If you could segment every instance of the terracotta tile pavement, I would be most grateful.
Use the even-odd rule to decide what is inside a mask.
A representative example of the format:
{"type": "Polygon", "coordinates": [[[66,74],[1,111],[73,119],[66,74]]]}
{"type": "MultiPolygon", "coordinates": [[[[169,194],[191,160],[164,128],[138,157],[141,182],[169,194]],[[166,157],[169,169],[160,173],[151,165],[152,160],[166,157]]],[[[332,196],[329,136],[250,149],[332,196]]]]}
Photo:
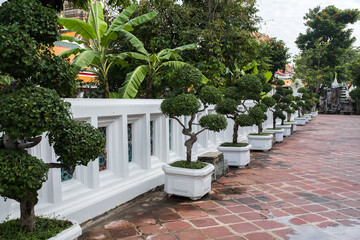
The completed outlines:
{"type": "Polygon", "coordinates": [[[107,214],[83,224],[83,235],[78,239],[83,240],[108,239],[182,239],[186,240],[217,239],[242,239],[246,240],[289,239],[297,226],[311,226],[321,229],[331,226],[357,226],[360,231],[360,190],[360,116],[320,115],[305,126],[298,126],[297,131],[281,143],[276,144],[269,152],[251,152],[251,163],[244,169],[230,168],[230,173],[213,183],[212,191],[202,199],[198,201],[192,201],[186,198],[166,196],[161,189],[157,189],[134,200],[131,205],[127,204],[111,211],[107,214]],[[278,218],[289,218],[289,223],[285,224],[278,222],[278,218]]]}

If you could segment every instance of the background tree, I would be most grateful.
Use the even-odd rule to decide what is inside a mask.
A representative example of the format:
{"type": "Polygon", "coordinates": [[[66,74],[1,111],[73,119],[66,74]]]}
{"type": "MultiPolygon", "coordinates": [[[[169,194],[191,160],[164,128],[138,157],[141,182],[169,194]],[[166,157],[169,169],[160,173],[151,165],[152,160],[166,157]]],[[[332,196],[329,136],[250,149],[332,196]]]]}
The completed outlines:
{"type": "MultiPolygon", "coordinates": [[[[150,11],[156,11],[159,15],[150,21],[141,25],[134,29],[133,34],[142,40],[145,49],[150,53],[156,53],[163,49],[172,49],[184,45],[195,43],[197,44],[197,50],[185,51],[180,54],[184,62],[190,63],[200,69],[205,76],[209,79],[212,84],[216,86],[224,84],[225,79],[231,76],[230,72],[234,74],[237,68],[241,69],[254,60],[259,59],[259,70],[265,70],[265,66],[261,61],[261,47],[253,35],[258,18],[256,15],[257,10],[255,6],[255,1],[251,0],[223,1],[183,1],[181,5],[177,1],[169,0],[152,0],[148,1],[142,1],[134,14],[136,16],[143,14],[150,11]],[[209,16],[209,5],[212,10],[209,16]]],[[[161,75],[158,75],[154,83],[154,88],[153,95],[161,96],[154,91],[162,92],[167,84],[168,71],[163,71],[161,75]]],[[[115,66],[112,68],[117,68],[117,72],[124,76],[142,63],[137,60],[131,60],[127,66],[115,66]]],[[[117,43],[113,45],[113,52],[116,53],[131,51],[131,46],[121,45],[121,37],[117,43]]],[[[140,93],[146,92],[146,87],[144,83],[140,88],[140,93]]]]}
{"type": "Polygon", "coordinates": [[[34,214],[34,207],[38,201],[38,191],[46,180],[49,168],[66,168],[71,174],[75,169],[76,165],[86,165],[90,161],[95,160],[103,150],[105,144],[101,133],[88,123],[75,121],[71,118],[70,105],[59,97],[71,95],[75,84],[76,73],[69,63],[57,57],[50,52],[52,42],[58,38],[56,19],[56,12],[43,6],[35,0],[14,0],[1,4],[0,9],[0,17],[8,20],[0,22],[0,35],[3,39],[0,45],[0,62],[5,63],[0,65],[1,74],[10,78],[11,83],[3,87],[0,93],[0,132],[4,133],[0,140],[0,195],[6,198],[12,198],[20,203],[20,220],[22,228],[17,230],[33,231],[35,227],[34,214]],[[45,131],[49,134],[50,143],[54,144],[55,154],[60,157],[53,163],[45,163],[41,160],[28,154],[26,149],[36,146],[42,139],[42,135],[45,131]]]}
{"type": "Polygon", "coordinates": [[[277,40],[276,38],[272,38],[269,40],[269,44],[271,47],[270,57],[271,61],[271,66],[269,70],[272,74],[274,76],[276,71],[277,72],[280,68],[280,70],[286,71],[286,65],[288,62],[289,57],[290,59],[290,55],[288,52],[289,48],[286,47],[284,42],[281,40],[277,40]]]}
{"type": "Polygon", "coordinates": [[[79,67],[93,67],[93,71],[103,82],[105,93],[105,97],[109,98],[110,94],[110,90],[108,82],[108,72],[111,65],[117,62],[123,63],[125,56],[126,58],[126,53],[121,53],[117,54],[109,53],[109,49],[110,43],[116,39],[121,34],[135,49],[144,54],[148,52],[142,47],[142,42],[135,37],[136,36],[128,31],[132,31],[134,27],[147,21],[156,16],[155,12],[145,14],[126,22],[126,21],[132,14],[136,8],[135,4],[127,8],[120,14],[116,17],[109,27],[104,20],[103,11],[101,4],[93,1],[89,0],[90,11],[88,21],[87,23],[78,19],[64,18],[59,18],[59,22],[68,29],[75,31],[81,36],[82,40],[73,37],[63,36],[63,39],[73,42],[74,41],[80,44],[84,44],[88,46],[87,48],[82,48],[80,47],[68,50],[59,55],[65,58],[73,54],[76,54],[73,64],[79,67]]]}
{"type": "MultiPolygon", "coordinates": [[[[351,37],[352,29],[346,29],[347,25],[356,23],[359,19],[359,11],[356,9],[350,9],[342,10],[331,5],[321,10],[319,6],[309,11],[303,18],[308,21],[304,25],[308,27],[305,34],[300,34],[296,41],[298,48],[303,51],[311,61],[308,61],[309,64],[313,64],[317,67],[312,67],[314,75],[330,76],[332,75],[326,74],[326,69],[327,69],[334,74],[337,66],[341,65],[341,59],[355,40],[355,37],[351,37]]],[[[316,88],[313,89],[314,92],[319,93],[319,87],[321,83],[324,83],[324,79],[316,79],[316,88]]]]}

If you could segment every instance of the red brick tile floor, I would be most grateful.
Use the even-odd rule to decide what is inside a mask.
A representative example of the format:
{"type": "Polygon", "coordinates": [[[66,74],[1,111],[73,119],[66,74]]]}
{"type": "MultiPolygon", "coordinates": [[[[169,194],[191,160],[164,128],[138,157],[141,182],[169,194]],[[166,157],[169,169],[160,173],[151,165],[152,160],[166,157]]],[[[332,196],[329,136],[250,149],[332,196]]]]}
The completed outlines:
{"type": "Polygon", "coordinates": [[[360,239],[360,116],[319,115],[305,126],[298,126],[296,132],[282,142],[277,144],[268,152],[252,152],[250,164],[245,169],[231,168],[229,173],[213,183],[211,192],[196,202],[186,198],[173,196],[169,197],[159,188],[109,212],[107,214],[89,221],[83,224],[83,234],[79,239],[84,240],[107,239],[182,239],[186,240],[217,239],[245,239],[249,240],[286,239],[341,239],[345,240],[360,239]],[[302,235],[305,231],[309,235],[302,235]]]}

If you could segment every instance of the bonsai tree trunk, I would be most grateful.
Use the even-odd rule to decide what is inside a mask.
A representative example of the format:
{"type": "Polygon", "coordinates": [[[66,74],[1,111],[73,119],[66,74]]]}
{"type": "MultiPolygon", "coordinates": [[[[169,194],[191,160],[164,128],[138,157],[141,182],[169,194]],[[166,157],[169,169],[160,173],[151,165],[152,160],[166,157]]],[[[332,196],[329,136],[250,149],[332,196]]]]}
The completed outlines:
{"type": "Polygon", "coordinates": [[[21,224],[22,228],[27,232],[31,232],[34,231],[35,222],[35,218],[34,207],[38,201],[36,198],[36,201],[30,200],[30,198],[20,202],[20,211],[21,217],[20,215],[21,224]]]}
{"type": "Polygon", "coordinates": [[[287,121],[290,122],[291,120],[291,113],[287,113],[287,121]]]}
{"type": "Polygon", "coordinates": [[[285,119],[281,119],[281,125],[285,125],[284,124],[285,119]]]}
{"type": "Polygon", "coordinates": [[[238,132],[239,124],[235,122],[234,123],[233,132],[233,136],[232,143],[235,144],[237,143],[238,136],[238,132]]]}
{"type": "Polygon", "coordinates": [[[273,127],[275,130],[276,126],[276,117],[274,115],[276,114],[273,114],[274,118],[273,116],[273,127]]]}
{"type": "Polygon", "coordinates": [[[263,130],[262,123],[261,123],[257,125],[258,127],[258,133],[261,134],[263,130]]]}
{"type": "Polygon", "coordinates": [[[191,137],[187,140],[186,140],[184,144],[186,148],[186,160],[189,164],[191,161],[192,150],[193,144],[197,141],[197,137],[193,134],[189,135],[187,135],[191,137]]]}

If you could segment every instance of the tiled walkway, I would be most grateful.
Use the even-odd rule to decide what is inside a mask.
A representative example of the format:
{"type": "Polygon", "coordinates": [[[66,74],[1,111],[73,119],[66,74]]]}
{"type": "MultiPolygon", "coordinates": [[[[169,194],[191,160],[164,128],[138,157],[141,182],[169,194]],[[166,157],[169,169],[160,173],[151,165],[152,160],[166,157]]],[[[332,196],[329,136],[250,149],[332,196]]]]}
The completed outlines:
{"type": "Polygon", "coordinates": [[[179,239],[183,240],[220,239],[244,239],[253,240],[286,239],[321,240],[341,239],[345,240],[360,239],[360,116],[320,115],[305,126],[298,126],[298,131],[266,153],[256,152],[251,153],[252,162],[246,169],[231,168],[231,172],[212,184],[213,191],[200,201],[193,201],[178,197],[168,197],[161,191],[154,191],[141,197],[126,207],[116,209],[109,215],[100,220],[87,224],[80,239],[179,239]]]}

